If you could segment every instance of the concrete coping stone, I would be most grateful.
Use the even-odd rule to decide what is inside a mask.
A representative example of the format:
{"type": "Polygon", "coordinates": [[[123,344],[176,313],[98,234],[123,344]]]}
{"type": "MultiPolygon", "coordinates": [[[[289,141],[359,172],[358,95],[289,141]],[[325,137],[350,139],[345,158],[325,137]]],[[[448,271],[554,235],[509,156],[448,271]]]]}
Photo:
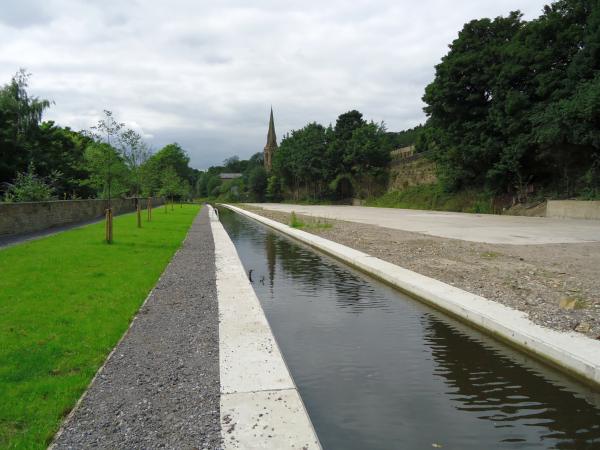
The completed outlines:
{"type": "Polygon", "coordinates": [[[533,323],[525,313],[460,289],[432,278],[414,272],[359,251],[231,205],[223,204],[229,209],[259,222],[309,245],[393,286],[401,291],[462,321],[574,377],[596,389],[600,389],[600,342],[575,332],[564,333],[549,329],[533,323]]]}
{"type": "Polygon", "coordinates": [[[224,449],[279,449],[290,448],[321,449],[320,444],[304,405],[283,358],[260,303],[250,282],[233,243],[220,222],[214,208],[208,207],[215,248],[216,279],[219,311],[219,343],[221,431],[224,449]]]}

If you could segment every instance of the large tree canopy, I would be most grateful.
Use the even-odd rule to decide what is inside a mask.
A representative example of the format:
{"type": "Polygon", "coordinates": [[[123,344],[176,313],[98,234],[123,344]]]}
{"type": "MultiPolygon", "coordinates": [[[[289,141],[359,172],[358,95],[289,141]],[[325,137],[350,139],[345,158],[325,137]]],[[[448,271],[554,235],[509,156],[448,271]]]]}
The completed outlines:
{"type": "Polygon", "coordinates": [[[43,112],[50,106],[50,101],[28,96],[27,89],[30,74],[22,69],[12,78],[10,82],[0,89],[0,181],[7,181],[13,179],[19,171],[25,171],[36,149],[33,144],[36,140],[43,112]]]}
{"type": "Polygon", "coordinates": [[[435,79],[426,89],[424,97],[429,118],[419,146],[431,149],[438,164],[442,180],[448,189],[485,186],[496,191],[517,191],[532,183],[568,195],[590,188],[595,182],[588,172],[598,164],[598,111],[600,107],[598,92],[598,71],[600,67],[600,4],[594,0],[560,0],[546,7],[540,18],[527,22],[522,20],[520,12],[513,12],[506,17],[476,20],[466,24],[436,69],[435,79]]]}

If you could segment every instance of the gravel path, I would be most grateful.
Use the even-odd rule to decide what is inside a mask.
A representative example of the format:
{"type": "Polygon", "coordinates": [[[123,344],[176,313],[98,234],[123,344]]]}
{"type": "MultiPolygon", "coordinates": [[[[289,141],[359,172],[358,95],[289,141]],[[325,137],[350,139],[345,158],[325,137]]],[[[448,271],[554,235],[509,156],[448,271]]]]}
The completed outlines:
{"type": "Polygon", "coordinates": [[[55,441],[55,449],[106,448],[131,448],[216,449],[221,447],[219,399],[218,309],[215,279],[214,248],[207,208],[203,208],[193,224],[183,245],[166,269],[156,287],[138,314],[129,331],[118,345],[55,441]]]}
{"type": "MultiPolygon", "coordinates": [[[[484,297],[528,313],[531,320],[541,325],[560,331],[574,330],[600,340],[600,243],[524,245],[488,244],[436,237],[417,233],[352,222],[320,219],[321,224],[326,221],[331,228],[318,228],[319,219],[298,214],[298,218],[309,225],[304,230],[361,251],[413,271],[439,280],[484,297]]],[[[289,223],[289,214],[241,205],[246,209],[283,223],[289,223]]]]}

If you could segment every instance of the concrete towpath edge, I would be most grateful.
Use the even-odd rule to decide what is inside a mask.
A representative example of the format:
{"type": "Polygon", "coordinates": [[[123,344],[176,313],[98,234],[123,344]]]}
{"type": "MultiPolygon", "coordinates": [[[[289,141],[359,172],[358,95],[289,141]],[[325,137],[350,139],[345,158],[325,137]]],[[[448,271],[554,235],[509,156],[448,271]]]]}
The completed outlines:
{"type": "Polygon", "coordinates": [[[283,358],[260,303],[250,283],[233,243],[219,220],[217,213],[209,206],[210,220],[214,242],[219,321],[220,408],[223,449],[322,449],[308,414],[283,358]]]}
{"type": "Polygon", "coordinates": [[[223,203],[224,207],[257,221],[323,252],[391,285],[401,291],[472,326],[477,329],[500,340],[577,379],[596,389],[600,389],[600,341],[594,340],[575,332],[564,333],[548,329],[534,323],[528,319],[527,314],[463,290],[429,277],[424,276],[354,249],[286,225],[234,206],[223,203]]]}

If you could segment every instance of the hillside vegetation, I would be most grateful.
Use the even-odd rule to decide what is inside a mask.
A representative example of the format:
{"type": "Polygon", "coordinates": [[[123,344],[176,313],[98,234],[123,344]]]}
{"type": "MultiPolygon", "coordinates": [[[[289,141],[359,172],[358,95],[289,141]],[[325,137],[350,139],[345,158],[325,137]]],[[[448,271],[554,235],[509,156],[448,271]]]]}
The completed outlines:
{"type": "Polygon", "coordinates": [[[423,98],[428,119],[418,139],[418,150],[431,150],[438,165],[439,176],[444,190],[486,189],[494,193],[513,193],[523,198],[533,187],[555,197],[579,196],[591,198],[600,196],[600,3],[595,0],[561,0],[545,7],[543,14],[535,20],[524,21],[520,12],[513,12],[504,17],[474,20],[465,25],[436,69],[435,78],[427,87],[423,98]]]}

